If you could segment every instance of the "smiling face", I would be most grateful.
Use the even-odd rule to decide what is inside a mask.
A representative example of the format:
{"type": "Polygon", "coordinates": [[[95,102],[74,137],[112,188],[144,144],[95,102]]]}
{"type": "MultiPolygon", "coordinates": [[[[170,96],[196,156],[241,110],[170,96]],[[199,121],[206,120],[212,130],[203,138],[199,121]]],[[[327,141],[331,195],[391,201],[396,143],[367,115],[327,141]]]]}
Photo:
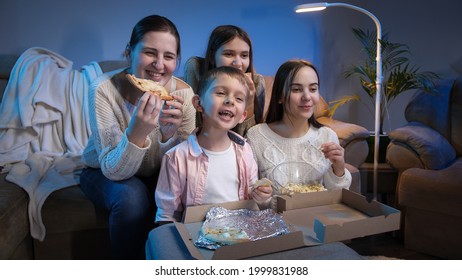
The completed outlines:
{"type": "Polygon", "coordinates": [[[220,74],[213,80],[206,91],[200,99],[203,122],[203,127],[212,127],[224,130],[230,130],[239,123],[241,123],[245,120],[246,114],[246,108],[248,89],[241,81],[226,74],[220,74]]]}
{"type": "Polygon", "coordinates": [[[150,31],[145,34],[142,39],[133,49],[130,54],[131,64],[131,73],[134,73],[136,77],[146,79],[154,80],[164,86],[169,82],[176,68],[177,62],[177,40],[170,32],[150,31]]]}
{"type": "Polygon", "coordinates": [[[242,39],[238,37],[234,37],[232,40],[223,45],[219,48],[217,50],[214,57],[215,61],[216,67],[225,66],[230,66],[239,69],[245,73],[248,70],[250,62],[250,46],[242,39]]]}
{"type": "Polygon", "coordinates": [[[307,120],[314,114],[314,110],[315,106],[319,101],[319,84],[318,77],[315,71],[310,67],[304,65],[297,73],[294,77],[290,86],[290,96],[288,103],[284,103],[284,114],[290,117],[290,119],[302,119],[307,120]]]}

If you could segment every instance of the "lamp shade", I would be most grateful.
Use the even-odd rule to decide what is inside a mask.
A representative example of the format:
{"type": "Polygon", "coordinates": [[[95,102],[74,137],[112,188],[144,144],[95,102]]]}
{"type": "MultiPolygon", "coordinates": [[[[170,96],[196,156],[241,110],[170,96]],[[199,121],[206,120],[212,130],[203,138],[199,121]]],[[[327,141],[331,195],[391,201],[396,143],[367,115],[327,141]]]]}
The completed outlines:
{"type": "Polygon", "coordinates": [[[325,2],[321,2],[317,3],[313,3],[300,5],[296,6],[294,10],[295,10],[296,13],[301,13],[308,12],[319,11],[323,10],[327,8],[329,4],[325,2]]]}

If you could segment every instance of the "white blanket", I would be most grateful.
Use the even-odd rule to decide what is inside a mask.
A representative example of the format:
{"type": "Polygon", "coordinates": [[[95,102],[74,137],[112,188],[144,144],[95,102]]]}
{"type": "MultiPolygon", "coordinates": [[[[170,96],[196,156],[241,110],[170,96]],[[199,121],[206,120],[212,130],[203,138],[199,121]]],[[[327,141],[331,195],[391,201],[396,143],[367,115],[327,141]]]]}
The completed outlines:
{"type": "Polygon", "coordinates": [[[46,231],[41,218],[41,209],[45,200],[53,191],[79,183],[79,174],[82,168],[81,155],[90,135],[90,128],[88,118],[88,92],[91,82],[103,72],[96,62],[92,62],[88,65],[82,67],[80,71],[73,69],[73,63],[60,55],[43,48],[32,48],[27,50],[20,56],[12,70],[0,107],[0,165],[12,165],[6,179],[22,187],[29,194],[29,214],[31,233],[33,237],[42,241],[45,237],[46,231]]]}

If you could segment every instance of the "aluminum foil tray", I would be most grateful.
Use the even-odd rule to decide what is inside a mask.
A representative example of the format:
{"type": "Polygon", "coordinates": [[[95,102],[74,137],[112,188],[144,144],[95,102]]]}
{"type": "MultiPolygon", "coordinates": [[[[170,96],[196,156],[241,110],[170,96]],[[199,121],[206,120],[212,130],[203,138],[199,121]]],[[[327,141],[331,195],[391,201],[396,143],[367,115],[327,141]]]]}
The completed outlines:
{"type": "MultiPolygon", "coordinates": [[[[272,237],[289,233],[289,229],[281,215],[277,214],[274,210],[270,209],[259,211],[251,210],[247,209],[229,210],[222,207],[212,207],[208,212],[205,220],[202,226],[217,228],[229,227],[243,229],[249,237],[250,241],[254,241],[264,238],[272,237]]],[[[214,250],[224,245],[207,239],[201,233],[198,239],[195,243],[195,246],[214,250]]]]}

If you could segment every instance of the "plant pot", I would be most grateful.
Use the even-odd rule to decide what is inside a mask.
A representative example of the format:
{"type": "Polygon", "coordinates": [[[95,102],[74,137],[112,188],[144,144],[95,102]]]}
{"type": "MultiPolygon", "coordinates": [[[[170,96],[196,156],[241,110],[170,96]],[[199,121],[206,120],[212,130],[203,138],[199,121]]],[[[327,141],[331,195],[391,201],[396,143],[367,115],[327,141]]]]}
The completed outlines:
{"type": "MultiPolygon", "coordinates": [[[[379,145],[379,157],[378,162],[381,163],[385,163],[386,161],[386,151],[387,147],[390,142],[390,138],[386,134],[382,134],[378,136],[380,137],[379,145]]],[[[367,140],[369,148],[369,152],[365,162],[369,163],[373,163],[374,161],[374,151],[375,139],[375,135],[372,133],[368,138],[367,140]]]]}

